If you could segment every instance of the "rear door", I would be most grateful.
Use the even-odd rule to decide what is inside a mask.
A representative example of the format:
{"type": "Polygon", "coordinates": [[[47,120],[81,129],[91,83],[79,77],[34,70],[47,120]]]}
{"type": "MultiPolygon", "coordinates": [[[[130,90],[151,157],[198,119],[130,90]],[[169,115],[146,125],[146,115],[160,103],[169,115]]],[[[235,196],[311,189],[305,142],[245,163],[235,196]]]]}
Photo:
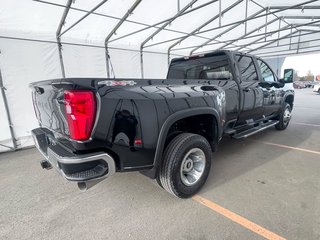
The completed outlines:
{"type": "Polygon", "coordinates": [[[263,91],[264,96],[263,103],[263,115],[268,116],[278,112],[281,106],[281,92],[282,90],[271,85],[276,85],[278,81],[278,79],[272,70],[268,65],[267,63],[260,59],[257,59],[257,66],[259,70],[260,80],[262,82],[264,82],[269,83],[270,87],[268,87],[268,85],[261,84],[261,88],[263,91]]]}
{"type": "Polygon", "coordinates": [[[250,56],[240,54],[236,54],[235,58],[240,75],[240,86],[241,90],[240,94],[242,95],[241,106],[241,111],[239,117],[239,123],[250,122],[261,118],[263,114],[263,92],[259,85],[259,80],[257,70],[254,61],[254,59],[250,56]]]}

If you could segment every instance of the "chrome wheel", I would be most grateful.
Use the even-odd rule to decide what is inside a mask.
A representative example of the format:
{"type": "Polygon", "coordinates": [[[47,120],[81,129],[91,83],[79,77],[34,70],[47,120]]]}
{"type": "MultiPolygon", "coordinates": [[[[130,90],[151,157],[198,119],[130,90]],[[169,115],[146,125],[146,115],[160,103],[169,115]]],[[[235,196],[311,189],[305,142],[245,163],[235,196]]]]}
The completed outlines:
{"type": "Polygon", "coordinates": [[[180,175],[182,183],[187,186],[191,186],[195,184],[201,177],[203,174],[205,167],[206,162],[206,158],[204,152],[199,148],[193,148],[186,154],[182,162],[180,169],[180,175]]]}
{"type": "Polygon", "coordinates": [[[291,118],[291,112],[289,108],[286,108],[283,115],[283,121],[286,126],[289,122],[291,118]]]}

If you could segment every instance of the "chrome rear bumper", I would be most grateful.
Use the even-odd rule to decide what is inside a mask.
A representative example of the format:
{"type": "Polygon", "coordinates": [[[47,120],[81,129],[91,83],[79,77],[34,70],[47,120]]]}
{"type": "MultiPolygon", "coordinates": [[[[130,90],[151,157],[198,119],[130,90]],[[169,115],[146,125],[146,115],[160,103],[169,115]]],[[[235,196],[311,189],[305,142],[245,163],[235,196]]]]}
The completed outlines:
{"type": "Polygon", "coordinates": [[[38,128],[31,131],[36,147],[45,158],[48,163],[40,165],[49,166],[44,168],[50,169],[50,165],[54,168],[66,179],[70,181],[75,181],[79,183],[83,184],[89,181],[96,181],[98,182],[112,175],[116,172],[116,168],[114,159],[108,154],[103,152],[100,152],[92,154],[75,154],[68,151],[66,149],[55,143],[55,139],[52,133],[48,130],[44,128],[38,128]]]}

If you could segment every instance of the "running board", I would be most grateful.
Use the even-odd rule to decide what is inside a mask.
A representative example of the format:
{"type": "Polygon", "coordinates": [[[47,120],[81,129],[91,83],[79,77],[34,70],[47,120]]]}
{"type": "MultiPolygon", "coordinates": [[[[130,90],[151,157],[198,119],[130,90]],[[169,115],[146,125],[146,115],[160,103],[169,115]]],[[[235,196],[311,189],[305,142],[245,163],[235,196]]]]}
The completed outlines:
{"type": "Polygon", "coordinates": [[[232,136],[233,138],[238,139],[246,138],[252,135],[262,131],[273,126],[274,126],[279,123],[279,121],[273,120],[269,120],[268,122],[259,124],[259,125],[250,129],[246,130],[242,132],[237,133],[232,136]]]}

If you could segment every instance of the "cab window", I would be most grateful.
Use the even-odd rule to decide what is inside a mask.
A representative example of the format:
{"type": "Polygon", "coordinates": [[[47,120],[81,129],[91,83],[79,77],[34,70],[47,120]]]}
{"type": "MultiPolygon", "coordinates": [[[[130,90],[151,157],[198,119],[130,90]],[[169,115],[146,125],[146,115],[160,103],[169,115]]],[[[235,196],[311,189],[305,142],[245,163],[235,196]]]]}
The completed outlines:
{"type": "Polygon", "coordinates": [[[271,69],[261,60],[257,59],[258,64],[261,74],[263,82],[264,81],[271,82],[275,82],[276,80],[276,79],[271,69]]]}
{"type": "Polygon", "coordinates": [[[169,69],[167,79],[196,79],[219,80],[228,80],[232,79],[232,75],[228,58],[226,54],[222,53],[218,53],[209,56],[201,57],[194,57],[190,58],[173,60],[171,64],[169,69]]]}
{"type": "Polygon", "coordinates": [[[257,81],[258,79],[258,77],[254,63],[252,58],[248,56],[240,55],[236,55],[236,58],[241,75],[242,79],[242,81],[246,82],[253,81],[257,81]]]}

